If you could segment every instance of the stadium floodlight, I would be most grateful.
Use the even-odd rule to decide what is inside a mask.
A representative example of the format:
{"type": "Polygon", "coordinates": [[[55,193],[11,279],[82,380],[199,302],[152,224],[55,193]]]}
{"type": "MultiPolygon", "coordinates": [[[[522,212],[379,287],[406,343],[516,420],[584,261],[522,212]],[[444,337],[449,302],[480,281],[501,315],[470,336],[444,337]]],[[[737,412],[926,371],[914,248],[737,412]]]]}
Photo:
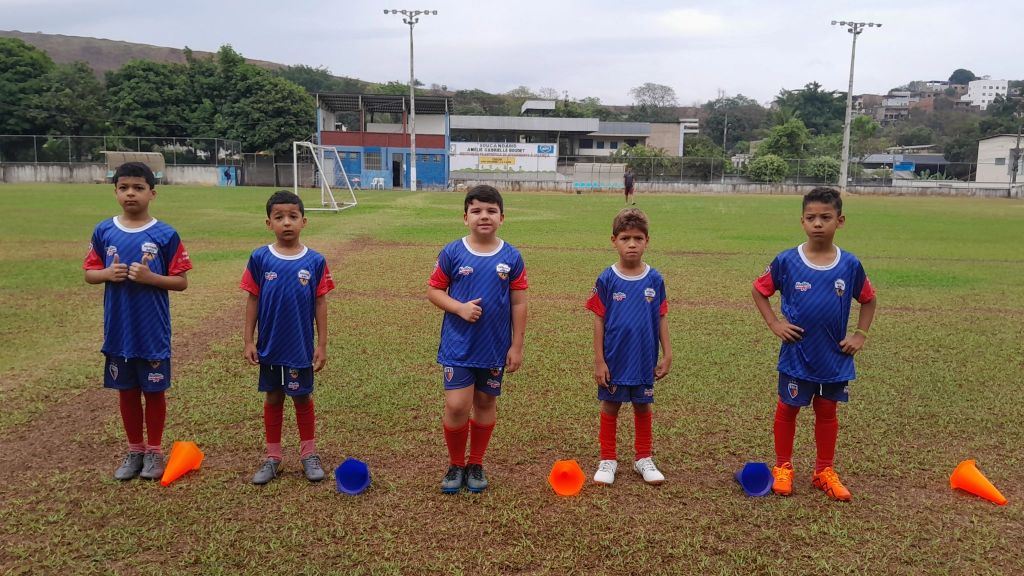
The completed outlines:
{"type": "MultiPolygon", "coordinates": [[[[410,80],[409,84],[410,96],[409,130],[410,136],[410,160],[409,165],[410,191],[417,191],[416,158],[415,103],[414,47],[413,40],[413,28],[419,21],[419,16],[437,15],[437,10],[398,10],[392,9],[390,14],[402,14],[403,23],[409,25],[410,49],[410,80]]],[[[384,10],[386,15],[389,10],[384,10]]]]}
{"type": "Polygon", "coordinates": [[[880,23],[866,22],[838,21],[833,20],[830,24],[845,27],[852,36],[852,43],[850,64],[849,81],[845,114],[844,130],[839,185],[841,193],[845,193],[848,180],[850,145],[850,137],[852,117],[852,100],[856,44],[857,38],[862,32],[864,28],[881,27],[880,23]]]}

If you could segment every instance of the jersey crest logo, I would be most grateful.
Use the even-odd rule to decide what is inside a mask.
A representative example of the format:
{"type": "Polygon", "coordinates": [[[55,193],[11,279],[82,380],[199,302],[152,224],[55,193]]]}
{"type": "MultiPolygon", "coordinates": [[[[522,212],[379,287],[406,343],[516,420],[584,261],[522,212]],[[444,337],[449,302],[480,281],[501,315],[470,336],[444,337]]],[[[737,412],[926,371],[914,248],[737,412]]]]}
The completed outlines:
{"type": "Polygon", "coordinates": [[[845,291],[846,285],[845,281],[842,279],[837,279],[834,284],[835,291],[838,297],[842,297],[845,291]]]}
{"type": "Polygon", "coordinates": [[[795,285],[795,289],[801,292],[805,292],[811,289],[811,284],[808,282],[797,282],[795,285]]]}
{"type": "Polygon", "coordinates": [[[491,368],[490,371],[490,375],[493,377],[497,377],[501,375],[502,374],[503,368],[491,368]]]}
{"type": "Polygon", "coordinates": [[[644,295],[647,302],[651,303],[656,295],[655,289],[649,287],[644,290],[644,295]]]}
{"type": "Polygon", "coordinates": [[[444,374],[445,380],[450,383],[453,377],[454,371],[453,367],[448,366],[444,366],[444,374]]]}
{"type": "Polygon", "coordinates": [[[149,262],[154,260],[158,251],[158,247],[155,243],[151,242],[144,242],[141,247],[143,254],[141,261],[141,263],[145,264],[149,262]]]}
{"type": "Polygon", "coordinates": [[[156,369],[160,367],[161,363],[159,360],[150,360],[149,363],[152,369],[156,369]]]}
{"type": "Polygon", "coordinates": [[[270,281],[275,280],[278,276],[276,272],[271,271],[264,273],[264,276],[265,280],[270,281]]]}
{"type": "Polygon", "coordinates": [[[507,280],[508,276],[511,269],[510,266],[504,263],[500,263],[496,266],[496,270],[498,277],[502,280],[507,280]]]}
{"type": "Polygon", "coordinates": [[[118,250],[116,246],[111,245],[106,248],[106,255],[108,256],[112,256],[116,254],[117,254],[118,250]]]}
{"type": "Polygon", "coordinates": [[[113,362],[111,362],[108,367],[109,372],[111,376],[114,380],[117,380],[119,371],[117,364],[113,362]]]}
{"type": "Polygon", "coordinates": [[[302,269],[297,274],[299,281],[302,286],[306,286],[308,284],[311,277],[311,273],[308,270],[302,269]]]}
{"type": "Polygon", "coordinates": [[[148,375],[147,380],[152,383],[157,383],[162,382],[165,378],[163,374],[158,372],[154,373],[150,372],[148,375]]]}
{"type": "Polygon", "coordinates": [[[460,266],[457,273],[461,276],[468,276],[472,274],[475,270],[470,266],[460,266]]]}
{"type": "Polygon", "coordinates": [[[290,368],[289,371],[289,377],[292,379],[297,379],[299,376],[299,370],[294,368],[290,368]]]}
{"type": "Polygon", "coordinates": [[[613,295],[613,300],[619,302],[624,301],[626,298],[626,294],[622,292],[615,292],[613,295]]]}
{"type": "Polygon", "coordinates": [[[789,380],[787,387],[790,397],[794,399],[798,397],[799,393],[799,387],[797,381],[789,380]]]}

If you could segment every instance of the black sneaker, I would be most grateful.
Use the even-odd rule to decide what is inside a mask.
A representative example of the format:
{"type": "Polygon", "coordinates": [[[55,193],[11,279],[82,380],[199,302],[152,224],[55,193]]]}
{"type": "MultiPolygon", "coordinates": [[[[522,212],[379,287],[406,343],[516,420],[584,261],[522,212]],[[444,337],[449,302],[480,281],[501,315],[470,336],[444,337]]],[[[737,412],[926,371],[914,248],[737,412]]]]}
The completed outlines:
{"type": "Polygon", "coordinates": [[[121,465],[115,470],[114,475],[115,479],[123,481],[131,480],[140,474],[143,468],[144,453],[140,452],[129,452],[125,457],[121,465]]]}
{"type": "Polygon", "coordinates": [[[165,464],[162,454],[151,452],[146,452],[143,458],[143,467],[139,475],[141,479],[154,480],[162,478],[165,470],[165,464]]]}
{"type": "Polygon", "coordinates": [[[472,493],[479,493],[485,490],[489,486],[481,464],[469,464],[466,469],[467,478],[466,479],[466,485],[468,490],[472,493]]]}
{"type": "Polygon", "coordinates": [[[455,494],[459,492],[463,486],[466,468],[454,465],[450,465],[441,483],[441,491],[445,494],[455,494]]]}
{"type": "Polygon", "coordinates": [[[301,461],[306,478],[311,482],[318,482],[324,479],[325,474],[320,457],[315,454],[313,454],[301,460],[301,461]]]}

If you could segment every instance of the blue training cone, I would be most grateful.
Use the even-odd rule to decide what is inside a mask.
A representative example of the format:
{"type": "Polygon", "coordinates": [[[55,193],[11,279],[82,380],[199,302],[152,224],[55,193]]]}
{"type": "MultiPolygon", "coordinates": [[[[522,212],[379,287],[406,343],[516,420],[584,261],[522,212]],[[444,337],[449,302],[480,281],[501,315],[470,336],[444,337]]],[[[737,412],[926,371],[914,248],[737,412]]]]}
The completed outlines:
{"type": "Polygon", "coordinates": [[[771,469],[766,463],[760,462],[747,462],[740,470],[736,472],[735,478],[740,485],[747,496],[756,497],[765,496],[771,492],[774,479],[771,469]]]}
{"type": "Polygon", "coordinates": [[[369,469],[366,463],[354,458],[348,458],[337,467],[334,471],[337,489],[340,492],[351,495],[357,495],[363,492],[371,483],[371,478],[369,469]]]}

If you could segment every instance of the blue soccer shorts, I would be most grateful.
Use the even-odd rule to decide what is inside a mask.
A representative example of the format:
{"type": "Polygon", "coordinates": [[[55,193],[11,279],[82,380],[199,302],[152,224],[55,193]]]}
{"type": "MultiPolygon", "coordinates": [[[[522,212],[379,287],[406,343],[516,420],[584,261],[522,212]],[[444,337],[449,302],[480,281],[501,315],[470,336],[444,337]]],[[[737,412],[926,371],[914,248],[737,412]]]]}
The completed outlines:
{"type": "Polygon", "coordinates": [[[607,387],[598,386],[598,400],[620,403],[649,404],[654,403],[654,385],[616,385],[612,384],[607,387]]]}
{"type": "Polygon", "coordinates": [[[258,390],[264,392],[282,391],[289,396],[300,396],[310,394],[314,392],[313,371],[312,367],[300,368],[293,368],[260,363],[260,368],[258,390]]]}
{"type": "Polygon", "coordinates": [[[779,372],[778,394],[783,403],[793,406],[801,407],[810,405],[814,396],[820,396],[826,399],[838,402],[848,402],[849,398],[847,381],[823,384],[805,381],[779,372]]]}
{"type": "Polygon", "coordinates": [[[107,355],[105,359],[104,382],[104,387],[119,390],[127,390],[139,388],[148,393],[166,391],[171,385],[171,364],[170,359],[152,360],[137,358],[126,359],[107,355]]]}
{"type": "Polygon", "coordinates": [[[479,368],[452,366],[443,366],[444,387],[445,391],[461,389],[473,385],[477,390],[493,396],[500,396],[504,372],[504,368],[479,368]]]}

